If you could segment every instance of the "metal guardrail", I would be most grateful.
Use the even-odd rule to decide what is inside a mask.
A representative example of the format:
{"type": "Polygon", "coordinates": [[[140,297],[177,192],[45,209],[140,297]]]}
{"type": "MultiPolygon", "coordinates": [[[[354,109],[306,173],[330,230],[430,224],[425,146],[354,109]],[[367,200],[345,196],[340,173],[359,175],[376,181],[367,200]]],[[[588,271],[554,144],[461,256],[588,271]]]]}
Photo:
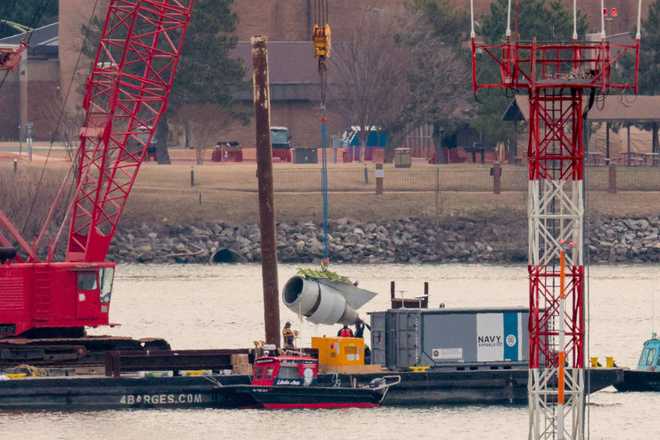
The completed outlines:
{"type": "MultiPolygon", "coordinates": [[[[120,377],[121,373],[157,371],[172,371],[176,374],[180,370],[232,370],[232,359],[233,355],[248,355],[248,362],[253,364],[255,356],[255,349],[245,349],[184,350],[171,351],[167,350],[157,350],[144,352],[134,351],[107,351],[105,358],[105,376],[120,377]]],[[[306,355],[318,358],[318,349],[305,348],[298,351],[306,355]]]]}

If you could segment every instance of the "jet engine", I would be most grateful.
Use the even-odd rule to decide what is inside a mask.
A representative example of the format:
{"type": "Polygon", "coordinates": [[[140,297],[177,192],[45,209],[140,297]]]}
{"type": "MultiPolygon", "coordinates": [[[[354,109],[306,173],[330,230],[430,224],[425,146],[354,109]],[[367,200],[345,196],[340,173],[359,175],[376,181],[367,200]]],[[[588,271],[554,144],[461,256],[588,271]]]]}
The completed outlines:
{"type": "Polygon", "coordinates": [[[307,279],[299,276],[295,276],[287,281],[282,292],[282,299],[285,305],[293,312],[304,316],[311,322],[317,324],[326,324],[330,325],[339,323],[348,325],[356,323],[359,318],[357,310],[376,296],[376,293],[349,284],[321,279],[307,279]]]}

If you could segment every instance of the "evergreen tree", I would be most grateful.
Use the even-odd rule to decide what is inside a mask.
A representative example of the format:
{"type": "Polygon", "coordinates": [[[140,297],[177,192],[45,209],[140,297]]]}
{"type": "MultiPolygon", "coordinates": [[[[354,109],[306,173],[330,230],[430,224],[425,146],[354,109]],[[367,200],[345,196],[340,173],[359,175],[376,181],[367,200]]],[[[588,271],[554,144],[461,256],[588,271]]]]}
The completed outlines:
{"type": "MultiPolygon", "coordinates": [[[[184,46],[183,55],[180,62],[170,100],[170,114],[185,104],[211,104],[228,113],[234,118],[244,123],[249,122],[249,114],[239,111],[234,98],[241,89],[245,87],[244,69],[240,61],[230,57],[230,52],[236,47],[237,39],[233,34],[237,23],[237,17],[232,10],[233,0],[197,0],[194,7],[191,21],[184,46]]],[[[156,135],[157,147],[158,163],[169,163],[166,141],[168,136],[168,114],[162,119],[156,135]]]]}
{"type": "MultiPolygon", "coordinates": [[[[642,30],[640,54],[639,79],[639,88],[640,94],[649,95],[660,95],[660,0],[655,0],[649,7],[647,19],[643,22],[642,30]]],[[[652,152],[660,152],[660,140],[658,139],[659,131],[658,123],[647,124],[641,126],[652,129],[652,152]]]]}
{"type": "MultiPolygon", "coordinates": [[[[560,0],[520,0],[512,11],[512,31],[518,33],[520,41],[531,41],[534,37],[540,42],[569,41],[572,37],[573,21],[572,12],[566,8],[560,0]]],[[[491,3],[490,13],[483,18],[482,23],[476,33],[490,42],[498,42],[503,40],[505,36],[507,17],[508,0],[496,0],[491,3]]],[[[587,20],[584,14],[579,11],[577,23],[578,36],[583,38],[587,30],[587,20]]]]}
{"type": "Polygon", "coordinates": [[[640,94],[651,95],[656,95],[660,94],[660,0],[656,0],[649,6],[648,15],[642,26],[642,36],[640,54],[639,80],[640,88],[640,94]]]}
{"type": "Polygon", "coordinates": [[[412,0],[408,3],[409,21],[397,37],[398,41],[410,49],[410,64],[407,74],[411,96],[410,102],[403,111],[402,120],[408,127],[418,127],[425,124],[432,125],[438,160],[446,160],[446,155],[441,154],[442,148],[455,147],[455,142],[447,142],[446,139],[455,139],[454,132],[466,123],[474,109],[474,102],[469,92],[470,80],[469,58],[462,45],[466,39],[469,24],[465,12],[453,7],[448,0],[412,0]]]}
{"type": "MultiPolygon", "coordinates": [[[[35,28],[57,21],[58,11],[58,0],[0,0],[0,19],[14,22],[28,27],[35,28]]],[[[20,32],[5,23],[0,23],[0,38],[14,35],[20,32]]]]}

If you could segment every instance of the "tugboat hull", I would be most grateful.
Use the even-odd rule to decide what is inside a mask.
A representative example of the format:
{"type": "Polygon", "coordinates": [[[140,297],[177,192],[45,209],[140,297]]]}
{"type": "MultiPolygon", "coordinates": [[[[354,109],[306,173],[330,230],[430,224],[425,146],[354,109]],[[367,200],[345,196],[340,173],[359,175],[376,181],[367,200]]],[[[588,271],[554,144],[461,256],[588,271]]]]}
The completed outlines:
{"type": "Polygon", "coordinates": [[[254,401],[258,407],[266,409],[300,409],[305,408],[309,409],[330,408],[373,408],[379,406],[385,393],[384,389],[379,390],[364,388],[326,387],[274,386],[247,386],[237,385],[232,387],[237,394],[249,395],[254,401]]]}
{"type": "Polygon", "coordinates": [[[624,378],[622,382],[614,385],[617,390],[621,392],[636,391],[644,392],[651,391],[660,392],[660,371],[623,370],[624,378]]]}

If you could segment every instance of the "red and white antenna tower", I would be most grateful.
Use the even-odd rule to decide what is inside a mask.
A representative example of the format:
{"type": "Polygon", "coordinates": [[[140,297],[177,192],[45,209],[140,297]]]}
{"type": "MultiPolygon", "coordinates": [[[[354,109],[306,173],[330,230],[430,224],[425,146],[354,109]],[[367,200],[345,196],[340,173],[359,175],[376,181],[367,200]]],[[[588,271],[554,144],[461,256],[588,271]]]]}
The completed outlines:
{"type": "Polygon", "coordinates": [[[578,42],[576,0],[573,1],[573,33],[571,42],[551,43],[513,41],[511,30],[511,0],[509,4],[504,42],[490,44],[477,41],[474,22],[474,0],[471,2],[472,86],[475,93],[482,89],[512,89],[526,92],[529,99],[528,189],[529,255],[529,302],[530,306],[529,337],[529,439],[583,439],[585,435],[585,288],[583,250],[584,190],[584,158],[583,121],[597,94],[605,94],[615,91],[637,93],[640,39],[641,0],[638,5],[637,33],[632,44],[614,44],[607,41],[602,17],[600,42],[578,42]],[[634,68],[627,79],[613,79],[611,73],[625,55],[634,57],[634,68]],[[481,81],[478,66],[488,62],[497,69],[497,76],[481,81]]]}

